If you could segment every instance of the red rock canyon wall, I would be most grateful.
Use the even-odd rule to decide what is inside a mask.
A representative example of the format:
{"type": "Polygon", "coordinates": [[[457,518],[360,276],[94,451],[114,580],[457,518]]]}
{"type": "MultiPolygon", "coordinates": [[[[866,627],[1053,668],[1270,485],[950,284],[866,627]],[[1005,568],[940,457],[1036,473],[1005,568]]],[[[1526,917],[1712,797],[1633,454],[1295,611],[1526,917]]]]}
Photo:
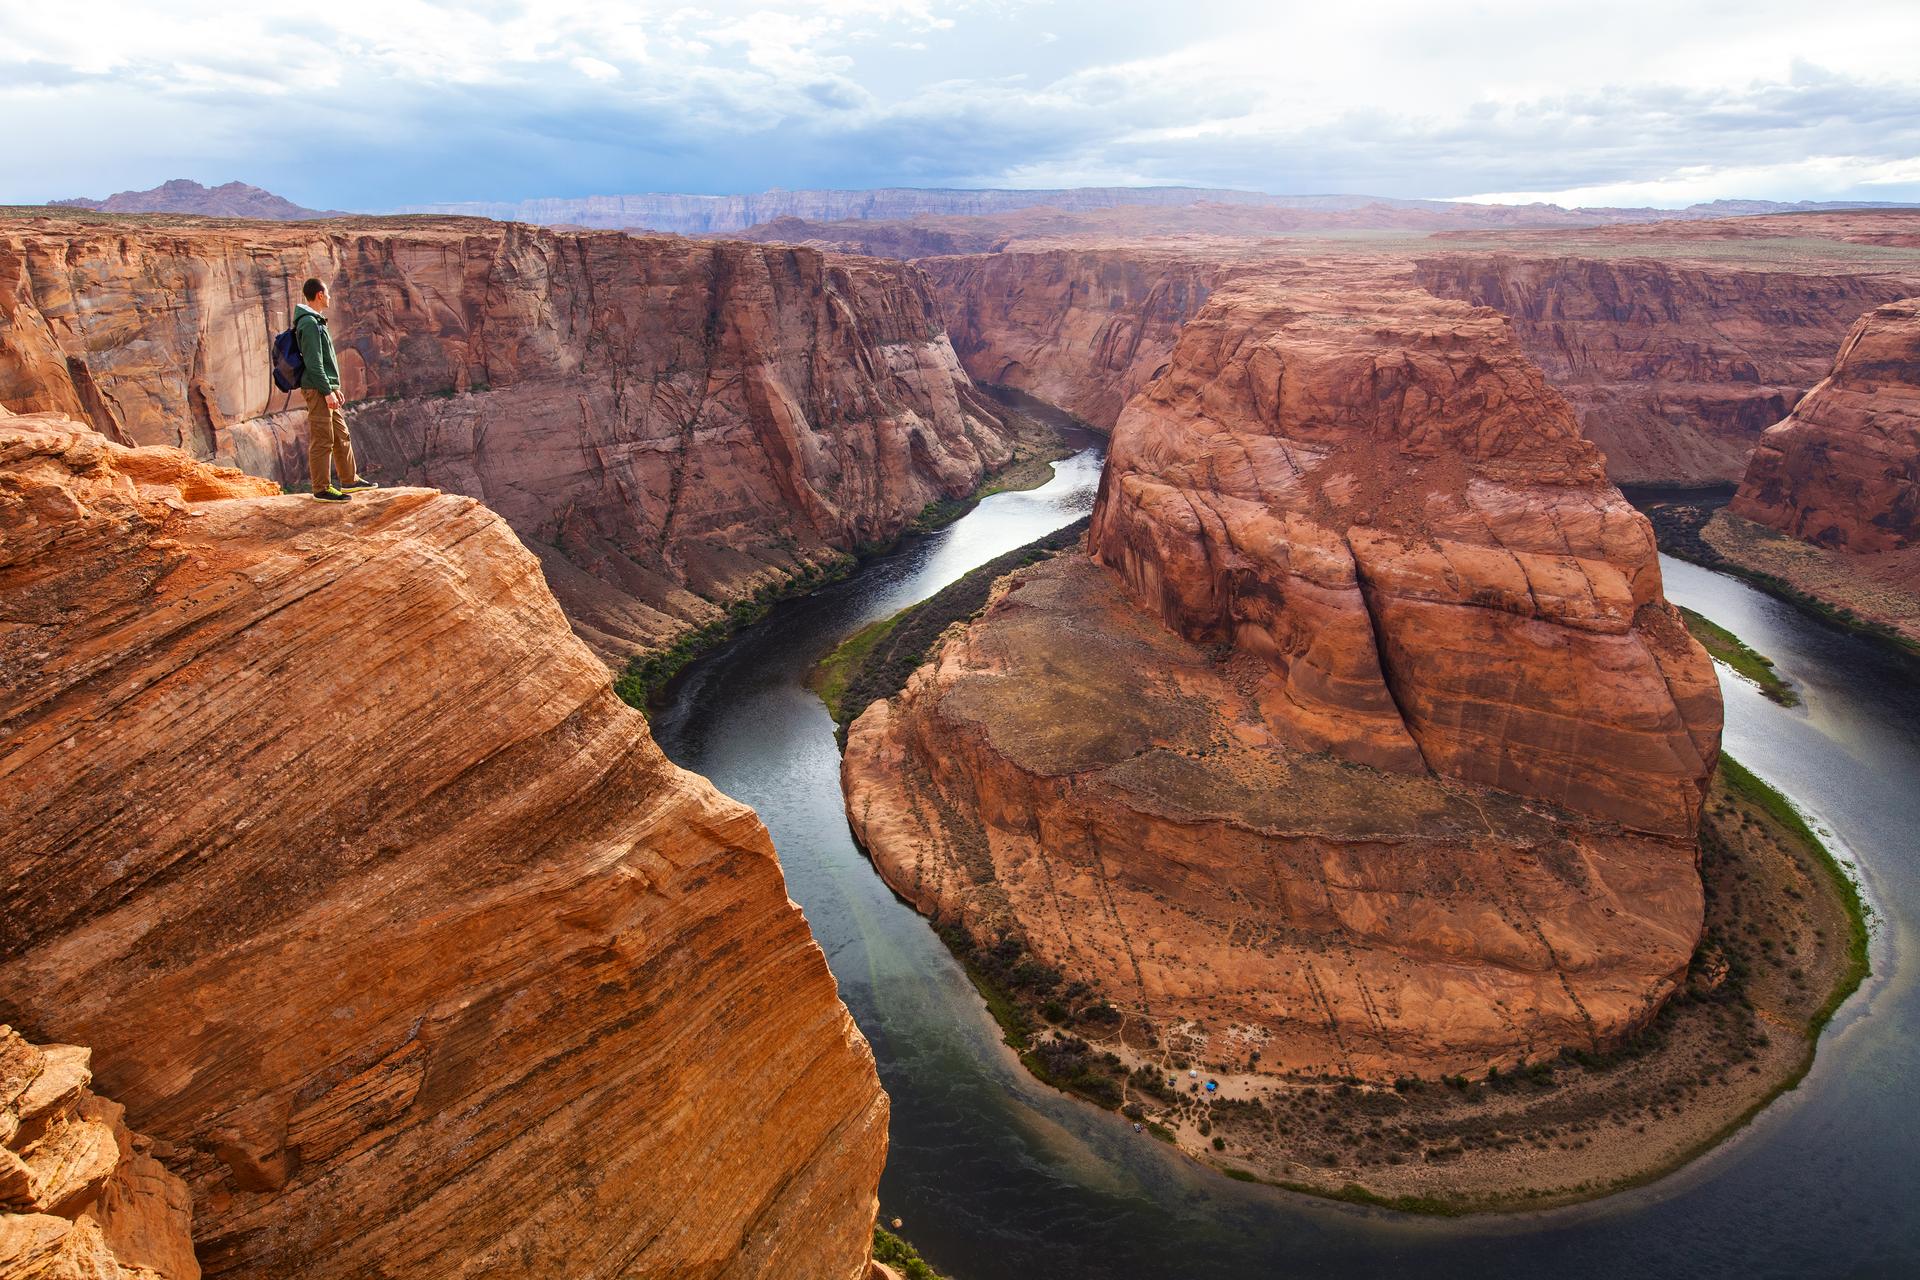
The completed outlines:
{"type": "Polygon", "coordinates": [[[1753,455],[1732,505],[1733,513],[1834,549],[1868,553],[1898,550],[1920,542],[1920,298],[1911,298],[1878,307],[1860,318],[1845,339],[1827,377],[1812,389],[1791,415],[1765,432],[1753,455]]]}
{"type": "Polygon", "coordinates": [[[357,452],[375,478],[467,493],[501,513],[540,558],[580,634],[610,659],[720,616],[729,601],[843,550],[894,536],[931,500],[962,495],[1011,454],[1006,426],[957,365],[924,280],[909,266],[784,247],[545,231],[516,225],[422,219],[312,224],[121,224],[29,218],[0,227],[0,407],[72,415],[124,444],[168,444],[278,480],[304,483],[304,415],[269,390],[266,339],[286,323],[302,279],[317,274],[334,282],[334,327],[357,452]]]}
{"type": "Polygon", "coordinates": [[[954,347],[967,371],[981,382],[1012,387],[1060,407],[1100,430],[1111,430],[1126,402],[1164,366],[1182,325],[1202,306],[1223,268],[1190,254],[1142,248],[1121,250],[1071,249],[926,259],[919,263],[939,294],[954,347]]]}
{"type": "MultiPolygon", "coordinates": [[[[1761,432],[1785,416],[1826,370],[1834,348],[1862,309],[1915,292],[1920,274],[1853,270],[1798,271],[1729,265],[1714,267],[1652,259],[1494,254],[1424,257],[1416,264],[1416,283],[1437,295],[1495,308],[1509,316],[1523,348],[1575,407],[1585,432],[1604,452],[1611,477],[1622,483],[1703,484],[1738,480],[1761,432]]],[[[1767,256],[1768,241],[1746,240],[1756,258],[1767,256]]]]}

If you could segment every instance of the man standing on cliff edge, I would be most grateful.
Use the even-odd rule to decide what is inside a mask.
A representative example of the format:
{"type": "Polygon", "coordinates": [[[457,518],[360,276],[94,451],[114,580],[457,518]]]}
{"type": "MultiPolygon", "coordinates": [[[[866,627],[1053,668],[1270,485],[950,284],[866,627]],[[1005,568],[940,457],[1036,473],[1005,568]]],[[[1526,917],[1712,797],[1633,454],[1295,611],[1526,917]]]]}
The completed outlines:
{"type": "Polygon", "coordinates": [[[348,427],[343,413],[338,366],[326,316],[329,300],[325,283],[312,277],[303,284],[304,303],[296,306],[293,326],[304,369],[300,386],[308,411],[310,476],[315,498],[325,501],[347,501],[351,492],[377,488],[376,482],[357,477],[348,427]]]}

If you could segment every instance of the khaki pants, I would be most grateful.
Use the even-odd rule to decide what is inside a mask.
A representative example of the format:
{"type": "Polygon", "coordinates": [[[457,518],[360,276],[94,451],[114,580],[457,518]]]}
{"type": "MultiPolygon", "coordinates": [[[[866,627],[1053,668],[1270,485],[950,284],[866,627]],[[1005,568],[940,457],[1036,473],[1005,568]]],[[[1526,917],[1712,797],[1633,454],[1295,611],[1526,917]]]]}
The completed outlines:
{"type": "Polygon", "coordinates": [[[358,480],[348,427],[342,409],[328,406],[326,393],[312,388],[301,387],[307,407],[309,432],[309,465],[312,485],[316,493],[333,483],[351,484],[358,480]]]}

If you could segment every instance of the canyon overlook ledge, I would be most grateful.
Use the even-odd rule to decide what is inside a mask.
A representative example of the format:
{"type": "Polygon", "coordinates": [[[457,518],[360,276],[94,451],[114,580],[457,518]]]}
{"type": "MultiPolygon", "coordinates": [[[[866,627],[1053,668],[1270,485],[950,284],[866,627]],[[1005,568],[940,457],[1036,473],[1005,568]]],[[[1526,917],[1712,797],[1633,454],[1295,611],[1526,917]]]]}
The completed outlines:
{"type": "Polygon", "coordinates": [[[517,1274],[864,1277],[888,1114],[867,1046],[849,1017],[753,813],[663,759],[640,716],[614,697],[606,670],[570,632],[533,559],[496,515],[471,499],[401,488],[333,509],[165,447],[124,448],[65,418],[0,414],[0,772],[0,875],[10,893],[0,937],[0,1017],[40,1038],[90,1046],[95,1077],[189,1185],[199,1262],[209,1276],[395,1277],[517,1274]]]}
{"type": "Polygon", "coordinates": [[[1011,577],[979,622],[949,639],[895,700],[873,704],[851,728],[844,770],[851,821],[884,876],[922,910],[985,941],[1005,935],[1162,1033],[1203,1026],[1213,1053],[1258,1050],[1261,1071],[1373,1077],[1450,1072],[1612,1043],[1647,1021],[1685,975],[1703,922],[1694,840],[1718,747],[1721,705],[1710,662],[1663,599],[1651,530],[1606,479],[1599,455],[1496,314],[1407,289],[1319,289],[1246,274],[1216,285],[1156,377],[1120,414],[1085,557],[1067,554],[1011,577]]]}

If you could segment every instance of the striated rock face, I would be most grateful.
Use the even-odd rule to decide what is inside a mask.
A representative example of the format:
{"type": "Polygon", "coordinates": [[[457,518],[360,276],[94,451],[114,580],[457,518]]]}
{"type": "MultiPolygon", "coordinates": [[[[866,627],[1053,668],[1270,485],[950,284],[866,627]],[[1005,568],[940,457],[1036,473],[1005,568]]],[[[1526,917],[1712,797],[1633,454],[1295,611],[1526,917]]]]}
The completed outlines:
{"type": "MultiPolygon", "coordinates": [[[[1775,227],[1775,220],[1756,220],[1747,253],[1757,265],[1715,267],[1651,259],[1584,256],[1455,255],[1420,259],[1415,268],[1416,283],[1437,295],[1495,308],[1509,316],[1523,348],[1577,408],[1584,431],[1604,452],[1611,477],[1622,483],[1708,483],[1737,481],[1760,433],[1786,415],[1826,369],[1834,347],[1862,309],[1912,293],[1920,276],[1851,271],[1803,272],[1759,267],[1771,253],[1758,232],[1810,234],[1812,226],[1775,227]]],[[[1701,237],[1724,225],[1730,237],[1744,228],[1736,221],[1686,231],[1701,237]]]]}
{"type": "Polygon", "coordinates": [[[1731,507],[1735,514],[1834,549],[1872,553],[1898,550],[1920,542],[1920,297],[1878,307],[1860,318],[1842,344],[1830,374],[1805,397],[1790,416],[1767,431],[1753,455],[1731,507]]]}
{"type": "Polygon", "coordinates": [[[1703,919],[1694,847],[1704,788],[1718,751],[1721,706],[1710,663],[1662,597],[1651,528],[1613,489],[1567,405],[1519,352],[1500,316],[1412,291],[1314,290],[1245,277],[1220,286],[1181,335],[1169,366],[1121,415],[1089,538],[1093,561],[1067,555],[1015,577],[981,620],[948,642],[893,703],[874,704],[851,729],[844,772],[853,824],[887,879],[931,915],[962,922],[980,938],[1019,933],[1040,957],[1158,1027],[1197,1021],[1260,1047],[1262,1069],[1374,1075],[1458,1070],[1612,1040],[1647,1020],[1685,972],[1703,919]]]}
{"type": "Polygon", "coordinates": [[[89,1049],[70,1045],[34,1046],[9,1027],[0,1024],[0,1274],[12,1280],[196,1280],[201,1276],[191,1241],[191,1209],[187,1187],[154,1157],[152,1141],[127,1129],[123,1106],[92,1093],[89,1049]]]}
{"type": "Polygon", "coordinates": [[[1223,270],[1217,263],[1176,251],[1142,247],[1119,250],[1075,249],[927,259],[919,264],[934,283],[950,326],[953,345],[968,373],[984,382],[1012,387],[1065,409],[1096,428],[1111,429],[1125,403],[1163,368],[1182,325],[1200,309],[1223,270]]]}
{"type": "Polygon", "coordinates": [[[446,221],[235,227],[74,224],[40,219],[0,228],[0,407],[74,415],[126,444],[168,444],[278,480],[305,484],[304,413],[270,392],[264,352],[308,274],[331,279],[348,415],[363,468],[382,481],[430,485],[483,499],[535,550],[582,636],[611,657],[720,617],[729,601],[853,547],[894,536],[932,500],[963,495],[1012,454],[1010,430],[958,366],[924,281],[910,267],[795,248],[547,232],[519,226],[446,221]]]}
{"type": "Polygon", "coordinates": [[[330,508],[161,447],[126,450],[71,422],[0,416],[0,884],[0,1015],[43,1036],[92,1046],[101,1084],[153,1139],[170,1144],[193,1191],[194,1237],[209,1276],[864,1276],[887,1120],[874,1068],[753,814],[665,760],[542,585],[539,567],[497,516],[472,499],[404,489],[330,508]]]}

